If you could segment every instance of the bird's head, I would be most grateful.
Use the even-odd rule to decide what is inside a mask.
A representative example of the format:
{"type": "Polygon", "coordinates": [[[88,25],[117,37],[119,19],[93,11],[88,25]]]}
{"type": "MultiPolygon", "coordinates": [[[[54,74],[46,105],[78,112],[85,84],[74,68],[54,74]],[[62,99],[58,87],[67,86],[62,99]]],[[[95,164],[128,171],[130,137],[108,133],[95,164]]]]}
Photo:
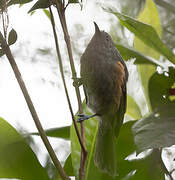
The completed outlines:
{"type": "Polygon", "coordinates": [[[100,30],[97,24],[94,22],[95,28],[95,33],[93,37],[93,39],[97,45],[99,45],[103,46],[107,48],[110,48],[114,46],[114,43],[110,35],[104,31],[100,31],[100,30]]]}

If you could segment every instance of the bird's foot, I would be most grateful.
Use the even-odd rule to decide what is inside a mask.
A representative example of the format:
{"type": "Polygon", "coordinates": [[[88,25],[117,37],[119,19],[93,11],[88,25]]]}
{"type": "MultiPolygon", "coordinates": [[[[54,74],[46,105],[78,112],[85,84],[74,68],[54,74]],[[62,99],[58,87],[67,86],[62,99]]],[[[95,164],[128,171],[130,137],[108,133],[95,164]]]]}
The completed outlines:
{"type": "Polygon", "coordinates": [[[98,115],[97,114],[89,115],[82,114],[78,114],[79,118],[78,118],[77,122],[82,122],[83,121],[94,117],[98,115]]]}
{"type": "Polygon", "coordinates": [[[73,85],[74,87],[78,87],[82,85],[83,83],[82,82],[82,78],[72,78],[73,80],[73,85]]]}

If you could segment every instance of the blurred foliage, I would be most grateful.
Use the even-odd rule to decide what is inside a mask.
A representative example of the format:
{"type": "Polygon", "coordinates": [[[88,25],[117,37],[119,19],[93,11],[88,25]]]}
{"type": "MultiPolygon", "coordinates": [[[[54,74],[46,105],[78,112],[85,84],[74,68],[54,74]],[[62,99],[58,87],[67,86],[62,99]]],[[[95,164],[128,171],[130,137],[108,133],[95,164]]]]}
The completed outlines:
{"type": "Polygon", "coordinates": [[[49,180],[49,178],[46,171],[41,165],[38,160],[35,154],[30,147],[25,141],[21,135],[9,124],[4,119],[0,118],[0,142],[1,140],[0,147],[0,160],[1,158],[0,165],[0,178],[16,178],[29,180],[31,179],[36,180],[38,179],[49,180]]]}
{"type": "MultiPolygon", "coordinates": [[[[145,104],[151,107],[147,115],[143,116],[142,112],[142,108],[133,97],[128,95],[128,102],[126,114],[128,118],[123,125],[119,136],[116,141],[117,167],[118,176],[113,178],[104,173],[100,172],[94,163],[94,156],[95,142],[98,125],[97,118],[93,118],[89,121],[85,121],[85,129],[86,145],[88,152],[86,171],[86,180],[96,179],[101,180],[111,179],[122,180],[132,179],[135,180],[161,180],[165,179],[165,174],[171,176],[166,168],[161,156],[162,148],[174,145],[175,133],[175,100],[173,100],[174,95],[175,75],[175,56],[173,52],[175,45],[175,15],[174,0],[127,0],[119,1],[112,1],[120,5],[121,13],[113,9],[106,8],[110,15],[114,14],[119,21],[115,20],[111,20],[111,29],[110,31],[118,49],[125,60],[135,59],[134,64],[137,66],[143,66],[140,74],[142,85],[146,90],[144,94],[147,100],[145,104]],[[128,38],[128,34],[133,36],[133,38],[128,38]],[[140,153],[141,158],[135,154],[140,153]],[[145,152],[149,149],[149,153],[145,152]]],[[[48,156],[46,160],[45,167],[42,167],[38,160],[36,155],[31,148],[31,135],[38,135],[38,133],[29,133],[28,143],[26,143],[26,138],[22,137],[9,123],[0,117],[0,177],[7,178],[19,178],[27,180],[30,179],[51,179],[55,180],[60,178],[55,169],[48,156]]],[[[80,163],[80,154],[81,150],[75,130],[73,125],[59,128],[47,129],[46,134],[51,137],[62,138],[71,141],[71,152],[65,161],[64,168],[67,174],[78,179],[80,163]]],[[[84,34],[84,29],[82,25],[76,24],[72,30],[73,44],[73,50],[78,60],[82,51],[81,47],[87,45],[87,38],[83,38],[84,34]]],[[[47,59],[53,59],[54,51],[48,47],[40,47],[35,51],[40,55],[51,57],[47,59]]],[[[38,0],[33,5],[29,12],[38,9],[42,9],[48,7],[48,0],[38,0]]],[[[9,44],[13,44],[17,38],[16,32],[13,29],[9,34],[9,44]]],[[[25,4],[33,0],[11,0],[8,5],[17,4],[25,4]]],[[[83,107],[85,114],[91,114],[84,102],[83,107]]],[[[49,12],[44,9],[44,13],[50,18],[49,12]]],[[[71,0],[69,3],[77,3],[78,1],[71,0]]],[[[0,8],[3,9],[3,1],[1,1],[0,8]]],[[[0,57],[3,53],[0,48],[0,57]]],[[[139,92],[134,92],[137,96],[139,92]]],[[[95,2],[98,7],[99,3],[95,2]]]]}
{"type": "Polygon", "coordinates": [[[170,99],[171,93],[170,95],[169,91],[174,84],[175,78],[175,69],[173,68],[169,68],[169,72],[165,72],[161,74],[160,74],[156,72],[153,74],[149,81],[149,95],[152,108],[154,110],[160,106],[162,105],[175,103],[175,101],[170,99]]]}
{"type": "Polygon", "coordinates": [[[155,0],[155,4],[156,3],[158,8],[161,21],[161,23],[163,31],[163,36],[162,38],[165,43],[172,49],[175,47],[175,31],[174,33],[175,25],[175,7],[174,0],[155,0]]]}
{"type": "Polygon", "coordinates": [[[126,61],[128,61],[132,59],[132,58],[135,59],[134,64],[147,64],[160,66],[164,68],[166,68],[166,65],[162,64],[158,61],[148,56],[146,56],[138,51],[134,50],[133,48],[127,47],[123,45],[116,43],[116,48],[117,48],[124,59],[126,61]]]}
{"type": "MultiPolygon", "coordinates": [[[[160,22],[158,11],[156,6],[152,0],[148,0],[145,2],[145,6],[143,9],[139,14],[137,18],[138,21],[151,25],[155,30],[158,36],[158,38],[161,38],[162,31],[161,27],[160,22]]],[[[150,110],[151,110],[150,101],[148,93],[148,82],[153,73],[156,71],[156,67],[152,65],[140,65],[137,67],[140,76],[144,93],[146,97],[148,108],[150,110]]],[[[151,44],[149,47],[145,42],[140,40],[136,35],[134,38],[134,48],[140,52],[151,57],[159,60],[160,56],[160,53],[154,49],[151,48],[151,44]]],[[[150,38],[147,40],[151,42],[152,41],[158,45],[159,44],[157,40],[154,38],[153,33],[147,31],[145,27],[144,33],[147,34],[149,34],[150,38]]]]}
{"type": "Polygon", "coordinates": [[[139,121],[133,126],[133,130],[135,137],[135,142],[137,146],[137,152],[139,153],[147,149],[168,147],[175,144],[175,103],[169,104],[164,103],[167,105],[163,105],[158,108],[152,113],[148,116],[139,121]]]}
{"type": "MultiPolygon", "coordinates": [[[[138,38],[144,43],[140,46],[142,46],[146,44],[149,48],[154,50],[163,55],[170,61],[173,63],[175,63],[175,56],[174,54],[160,38],[154,27],[148,24],[143,23],[132,18],[128,16],[122,14],[116,11],[114,11],[111,9],[110,9],[105,10],[113,14],[119,19],[121,24],[124,26],[130,31],[138,38]]],[[[143,53],[149,56],[149,54],[150,52],[143,53]]]]}
{"type": "Polygon", "coordinates": [[[139,107],[133,98],[129,95],[127,97],[127,105],[126,114],[130,116],[131,118],[136,119],[140,119],[142,116],[141,112],[139,107]]]}
{"type": "MultiPolygon", "coordinates": [[[[162,38],[165,43],[172,49],[175,47],[175,36],[174,32],[175,26],[175,9],[174,0],[154,0],[154,1],[156,4],[158,9],[162,27],[163,31],[162,33],[163,37],[162,38]]],[[[137,17],[140,11],[144,8],[145,0],[136,0],[132,1],[128,0],[120,1],[118,0],[118,1],[121,6],[121,12],[132,17],[137,17]]]]}
{"type": "Polygon", "coordinates": [[[71,153],[67,158],[64,165],[64,169],[67,175],[70,176],[74,176],[73,163],[72,165],[71,153]]]}
{"type": "Polygon", "coordinates": [[[50,3],[48,0],[38,0],[28,12],[29,13],[30,13],[35,10],[38,9],[44,9],[49,7],[50,3]]]}
{"type": "MultiPolygon", "coordinates": [[[[62,138],[66,140],[70,139],[70,126],[66,126],[64,127],[54,128],[46,130],[45,131],[47,136],[51,137],[55,137],[62,138]]],[[[39,133],[30,133],[30,135],[38,135],[39,137],[39,133]]]]}
{"type": "Polygon", "coordinates": [[[134,18],[137,17],[138,13],[143,9],[145,4],[145,0],[133,0],[135,1],[125,0],[123,1],[117,0],[121,7],[121,13],[126,14],[126,15],[134,17],[134,18]]]}

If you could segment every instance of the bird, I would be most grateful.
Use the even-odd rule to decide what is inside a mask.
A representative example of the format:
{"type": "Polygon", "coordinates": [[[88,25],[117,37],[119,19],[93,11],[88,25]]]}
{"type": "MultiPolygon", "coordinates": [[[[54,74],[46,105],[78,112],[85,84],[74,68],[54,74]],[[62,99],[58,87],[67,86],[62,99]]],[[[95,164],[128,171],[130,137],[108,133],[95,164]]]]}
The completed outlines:
{"type": "Polygon", "coordinates": [[[118,137],[120,129],[123,123],[124,115],[126,111],[127,97],[127,90],[126,85],[128,78],[128,72],[127,67],[124,61],[116,48],[114,43],[110,35],[106,32],[99,29],[98,25],[94,21],[95,29],[95,33],[81,57],[80,62],[80,69],[81,81],[84,90],[86,101],[87,106],[92,110],[94,114],[89,116],[81,114],[79,120],[80,121],[91,118],[91,117],[98,116],[99,121],[98,126],[98,130],[96,138],[96,147],[94,159],[95,164],[101,171],[110,175],[114,177],[117,175],[116,145],[116,138],[118,137]]]}

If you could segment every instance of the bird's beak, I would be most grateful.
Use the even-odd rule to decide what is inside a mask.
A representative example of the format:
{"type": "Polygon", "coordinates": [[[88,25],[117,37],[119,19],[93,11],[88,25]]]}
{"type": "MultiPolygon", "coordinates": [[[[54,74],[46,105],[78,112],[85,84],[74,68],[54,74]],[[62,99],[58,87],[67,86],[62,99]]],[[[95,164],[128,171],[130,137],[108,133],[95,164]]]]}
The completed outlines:
{"type": "Polygon", "coordinates": [[[95,35],[96,33],[99,34],[100,32],[100,30],[97,24],[95,23],[97,22],[94,22],[95,28],[95,35]]]}

